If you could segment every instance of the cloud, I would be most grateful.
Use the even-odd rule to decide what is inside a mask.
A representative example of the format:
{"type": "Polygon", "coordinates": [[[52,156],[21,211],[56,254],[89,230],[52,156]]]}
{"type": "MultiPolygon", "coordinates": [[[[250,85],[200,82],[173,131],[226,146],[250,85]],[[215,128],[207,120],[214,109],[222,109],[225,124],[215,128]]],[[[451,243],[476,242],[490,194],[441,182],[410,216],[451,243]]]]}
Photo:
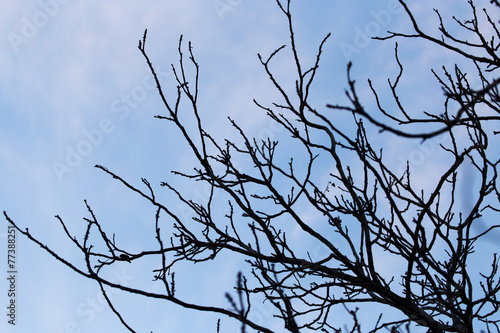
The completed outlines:
{"type": "MultiPolygon", "coordinates": [[[[146,203],[109,177],[91,167],[97,163],[107,166],[137,185],[142,177],[150,179],[160,195],[159,180],[171,180],[170,169],[183,170],[194,165],[173,127],[151,117],[165,112],[161,101],[148,78],[149,72],[136,44],[148,28],[147,50],[155,66],[164,73],[164,91],[169,98],[175,95],[175,83],[170,72],[170,64],[178,61],[177,47],[179,35],[184,34],[186,58],[187,42],[191,39],[196,58],[200,64],[200,114],[204,123],[218,139],[238,136],[226,119],[229,114],[252,136],[279,138],[286,136],[251,102],[254,97],[265,105],[282,101],[258,61],[257,52],[266,57],[283,44],[289,44],[285,18],[272,2],[232,1],[143,1],[139,2],[42,0],[38,2],[0,2],[0,46],[5,50],[0,56],[0,157],[2,174],[0,200],[8,212],[23,226],[29,226],[42,239],[64,250],[70,249],[52,215],[60,214],[76,234],[84,228],[82,217],[88,215],[82,200],[87,198],[109,230],[119,225],[123,241],[135,250],[138,242],[146,240],[153,227],[153,216],[146,203]],[[53,162],[67,163],[69,149],[79,153],[82,160],[59,180],[53,169],[53,162]],[[7,37],[12,32],[25,39],[15,47],[7,37]],[[105,131],[101,123],[108,118],[114,130],[105,131]],[[215,4],[230,4],[223,13],[215,4]],[[77,152],[86,145],[88,153],[77,152]]],[[[385,10],[390,1],[364,6],[323,1],[314,6],[298,2],[294,4],[301,56],[305,67],[313,63],[318,44],[327,32],[333,33],[326,47],[313,97],[320,109],[328,102],[336,103],[344,99],[346,59],[339,46],[341,42],[352,43],[357,28],[364,29],[375,19],[371,11],[385,10]]],[[[46,255],[38,256],[28,253],[27,266],[20,276],[23,289],[37,279],[48,282],[38,298],[22,299],[27,308],[20,318],[28,326],[28,318],[41,318],[38,331],[62,330],[67,322],[83,323],[74,310],[88,297],[96,296],[94,287],[74,293],[82,281],[46,255]],[[63,291],[53,296],[58,287],[63,291]]],[[[393,44],[371,41],[353,57],[361,94],[370,101],[365,79],[369,76],[382,83],[397,70],[393,63],[393,44]]],[[[415,146],[391,141],[394,158],[402,150],[409,154],[402,158],[414,158],[414,167],[426,166],[414,172],[424,188],[433,180],[426,174],[427,166],[441,163],[433,158],[425,146],[415,146]],[[425,156],[425,161],[420,164],[419,156],[425,156]]],[[[288,45],[270,66],[290,92],[294,96],[295,68],[288,45]]],[[[215,273],[208,281],[205,290],[218,283],[218,290],[231,289],[236,276],[229,270],[238,266],[229,260],[220,270],[229,273],[220,280],[215,273]]],[[[174,325],[187,320],[183,311],[162,313],[163,317],[153,318],[153,325],[174,325]]],[[[428,65],[442,58],[429,48],[420,48],[418,55],[428,65]]],[[[420,68],[409,66],[405,90],[422,78],[420,68]]],[[[385,28],[406,28],[407,18],[403,15],[392,16],[385,28]]],[[[186,192],[200,200],[205,189],[191,183],[186,192]]],[[[105,310],[93,325],[117,321],[111,313],[105,310]]],[[[419,89],[404,101],[416,106],[422,95],[419,89]]],[[[317,216],[306,210],[303,218],[313,221],[317,216]]],[[[287,153],[294,147],[282,139],[282,145],[287,153]]],[[[415,54],[407,52],[404,61],[411,63],[415,54]]],[[[429,109],[439,103],[437,99],[429,98],[429,109]]],[[[319,169],[327,172],[330,165],[320,165],[319,169]]],[[[332,114],[340,124],[345,118],[332,114]]],[[[430,28],[434,21],[429,21],[423,28],[430,28]]],[[[412,4],[419,14],[419,4],[412,4]]],[[[299,232],[289,236],[300,238],[299,232]]],[[[150,271],[140,277],[150,277],[150,271]]],[[[77,326],[85,331],[89,326],[77,326]]],[[[380,140],[382,147],[389,142],[380,140]]],[[[187,105],[183,112],[190,113],[187,105]]]]}

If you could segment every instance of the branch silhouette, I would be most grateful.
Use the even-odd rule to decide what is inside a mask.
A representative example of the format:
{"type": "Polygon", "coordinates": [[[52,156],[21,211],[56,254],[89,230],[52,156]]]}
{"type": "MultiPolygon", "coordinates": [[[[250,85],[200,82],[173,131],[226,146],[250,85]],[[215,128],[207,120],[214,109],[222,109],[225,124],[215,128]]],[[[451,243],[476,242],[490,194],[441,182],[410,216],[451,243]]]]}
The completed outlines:
{"type": "MultiPolygon", "coordinates": [[[[498,9],[496,0],[479,16],[473,1],[468,1],[472,18],[461,20],[455,18],[459,31],[446,29],[438,10],[440,37],[425,34],[407,2],[401,0],[414,34],[390,32],[377,40],[381,42],[397,38],[419,38],[451,51],[473,64],[477,71],[466,73],[457,65],[453,70],[432,71],[443,92],[444,112],[424,113],[421,118],[414,117],[400,99],[399,84],[404,79],[403,64],[395,45],[395,61],[400,69],[395,79],[388,79],[388,94],[395,100],[397,115],[382,103],[381,92],[367,81],[376,103],[366,107],[356,89],[350,62],[347,66],[347,104],[317,105],[312,96],[330,34],[319,40],[313,55],[300,57],[290,1],[276,0],[289,33],[288,43],[277,48],[268,55],[257,55],[263,70],[276,90],[276,101],[268,104],[254,100],[255,106],[286,133],[277,140],[255,138],[233,119],[229,118],[229,125],[239,137],[235,140],[220,140],[207,129],[204,106],[199,103],[200,69],[190,42],[186,46],[181,35],[177,47],[179,60],[171,68],[176,87],[163,88],[146,49],[147,29],[137,45],[154,78],[164,109],[155,117],[177,132],[178,141],[196,161],[192,170],[172,171],[171,177],[159,184],[174,199],[165,202],[158,198],[156,186],[143,177],[138,186],[102,165],[95,166],[154,207],[154,234],[141,251],[130,251],[131,245],[120,243],[120,230],[108,231],[85,200],[88,214],[85,233],[81,236],[73,235],[65,221],[56,216],[65,234],[82,254],[82,262],[71,262],[19,225],[4,212],[5,219],[54,258],[75,272],[98,283],[110,308],[129,331],[136,332],[106,293],[105,287],[115,288],[131,294],[172,303],[188,309],[214,313],[236,320],[242,331],[273,332],[271,321],[279,321],[288,332],[361,332],[363,314],[380,311],[379,319],[369,331],[407,332],[420,326],[431,332],[473,332],[482,329],[499,332],[500,284],[497,255],[476,245],[497,234],[500,194],[497,183],[499,158],[497,140],[500,103],[497,74],[500,63],[498,53],[500,34],[488,11],[498,9]],[[235,272],[235,290],[225,293],[226,305],[204,305],[202,300],[189,300],[178,285],[186,282],[179,277],[179,264],[211,263],[232,256],[240,258],[247,270],[235,272]],[[408,160],[402,169],[376,138],[382,134],[388,140],[439,139],[435,154],[440,163],[423,177],[408,160]],[[156,265],[151,269],[153,280],[161,284],[162,292],[152,292],[140,285],[131,287],[108,280],[104,272],[117,265],[134,265],[144,258],[154,258],[156,265]],[[289,90],[273,68],[280,65],[278,57],[289,57],[294,63],[294,86],[289,90]],[[255,305],[263,302],[273,308],[272,318],[263,323],[255,319],[255,305]],[[474,272],[472,264],[479,259],[492,261],[490,271],[474,272]],[[200,184],[208,187],[205,198],[194,198],[189,189],[200,184]],[[473,189],[466,205],[462,204],[459,191],[465,186],[473,189]],[[351,113],[349,123],[337,119],[336,110],[351,113]],[[467,183],[466,171],[479,180],[474,186],[467,183]],[[464,31],[475,34],[476,40],[469,41],[459,34],[464,31]],[[183,179],[188,186],[174,186],[173,177],[183,179]],[[176,94],[170,100],[164,90],[173,88],[176,94]],[[487,219],[488,227],[480,229],[481,219],[487,219]],[[178,207],[183,207],[187,213],[179,213],[178,207]]],[[[203,285],[203,276],[193,276],[190,288],[203,285]]],[[[220,333],[224,321],[218,320],[213,329],[220,333]]]]}

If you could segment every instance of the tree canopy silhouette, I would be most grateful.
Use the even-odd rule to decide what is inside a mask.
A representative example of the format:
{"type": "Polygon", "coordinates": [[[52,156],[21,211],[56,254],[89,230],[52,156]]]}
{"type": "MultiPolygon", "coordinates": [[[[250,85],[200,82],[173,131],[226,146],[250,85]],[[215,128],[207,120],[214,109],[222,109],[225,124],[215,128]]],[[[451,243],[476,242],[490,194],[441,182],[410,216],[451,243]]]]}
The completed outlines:
{"type": "MultiPolygon", "coordinates": [[[[371,332],[382,330],[402,331],[421,326],[432,332],[473,332],[478,329],[500,332],[498,256],[485,246],[476,249],[475,245],[497,234],[500,205],[498,182],[500,101],[498,87],[500,33],[496,19],[500,5],[495,0],[480,10],[469,0],[470,17],[453,19],[456,27],[451,30],[437,9],[440,35],[427,34],[406,2],[399,0],[407,16],[411,32],[389,32],[377,38],[380,42],[405,38],[423,39],[461,57],[476,69],[467,72],[458,65],[431,70],[443,91],[443,110],[416,114],[405,105],[398,91],[405,62],[399,57],[397,42],[393,60],[399,68],[398,76],[387,80],[394,104],[383,100],[373,83],[369,82],[374,102],[361,98],[351,71],[353,64],[347,64],[347,104],[317,105],[311,97],[323,50],[330,36],[325,36],[319,44],[312,63],[302,60],[298,52],[290,1],[276,0],[290,33],[288,44],[279,47],[269,55],[258,55],[262,68],[276,89],[276,101],[269,106],[254,99],[255,104],[289,135],[282,141],[254,138],[231,118],[229,123],[239,135],[239,140],[218,140],[206,130],[198,101],[200,68],[190,42],[186,48],[181,35],[178,46],[179,62],[171,69],[176,81],[176,98],[168,99],[159,80],[146,49],[146,31],[138,45],[153,75],[165,110],[155,117],[174,128],[196,158],[197,166],[192,170],[173,171],[173,176],[184,177],[187,183],[208,184],[209,190],[205,201],[195,200],[168,180],[160,184],[176,198],[178,202],[161,202],[156,195],[158,189],[144,178],[140,187],[103,166],[95,166],[152,204],[156,209],[154,248],[147,244],[137,253],[115,240],[115,230],[106,230],[88,204],[87,228],[83,237],[75,236],[62,218],[56,216],[67,236],[82,253],[83,263],[70,262],[4,213],[6,219],[22,233],[72,270],[98,283],[110,307],[131,332],[135,331],[106,294],[105,286],[173,303],[189,309],[214,312],[241,322],[242,331],[272,332],[271,328],[252,320],[252,304],[258,300],[271,304],[288,332],[361,330],[360,314],[365,303],[381,305],[380,312],[393,311],[397,319],[386,320],[382,313],[371,332]],[[175,270],[179,263],[210,261],[227,253],[236,253],[249,268],[235,274],[236,284],[233,291],[226,294],[227,307],[187,301],[176,288],[175,270]],[[424,185],[415,174],[415,168],[408,161],[402,168],[379,147],[375,136],[398,140],[418,140],[421,145],[438,138],[437,155],[442,167],[430,171],[424,185]],[[163,293],[117,284],[106,277],[105,270],[126,260],[131,265],[145,257],[157,257],[157,265],[151,276],[163,286],[163,293]],[[284,51],[294,60],[296,78],[291,92],[272,71],[273,60],[284,51]],[[460,204],[460,187],[468,180],[460,176],[467,169],[481,180],[472,189],[467,207],[460,204]],[[491,261],[490,270],[481,272],[470,271],[471,262],[478,259],[491,261]],[[350,113],[350,123],[335,121],[339,113],[350,113]],[[177,205],[183,205],[191,218],[176,212],[177,205]],[[338,319],[338,311],[347,311],[348,319],[338,319]],[[394,264],[390,271],[382,268],[389,262],[394,264]]],[[[224,331],[219,324],[212,329],[224,331]]]]}

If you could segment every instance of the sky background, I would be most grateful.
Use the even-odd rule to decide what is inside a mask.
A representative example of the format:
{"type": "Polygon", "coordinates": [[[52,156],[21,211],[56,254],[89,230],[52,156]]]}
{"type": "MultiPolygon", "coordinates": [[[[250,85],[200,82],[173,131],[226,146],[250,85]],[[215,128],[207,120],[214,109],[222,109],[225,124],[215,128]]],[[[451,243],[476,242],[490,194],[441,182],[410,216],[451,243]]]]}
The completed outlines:
{"type": "MultiPolygon", "coordinates": [[[[163,109],[144,59],[136,46],[148,28],[147,51],[155,66],[168,97],[176,91],[169,65],[178,61],[177,48],[180,34],[193,44],[195,56],[200,65],[200,112],[206,126],[218,139],[236,137],[226,118],[231,115],[251,136],[278,138],[283,134],[252,102],[254,98],[265,104],[276,100],[276,95],[257,59],[257,53],[267,56],[276,48],[289,42],[285,18],[273,1],[227,0],[151,1],[94,1],[72,0],[10,1],[0,1],[0,207],[21,226],[26,227],[42,241],[72,260],[81,260],[80,254],[65,237],[54,215],[60,215],[75,234],[81,235],[84,217],[88,217],[84,202],[86,198],[100,220],[112,230],[120,230],[121,241],[137,252],[154,233],[154,209],[93,165],[103,165],[135,185],[145,176],[158,191],[161,180],[172,179],[170,170],[191,168],[192,159],[178,142],[177,134],[168,123],[153,119],[163,109]]],[[[319,43],[328,32],[333,33],[326,45],[313,96],[317,107],[345,102],[346,68],[348,60],[354,63],[353,74],[359,84],[360,95],[367,98],[365,104],[373,103],[365,80],[370,76],[377,87],[386,88],[387,77],[395,77],[394,42],[367,40],[364,35],[382,34],[386,30],[409,31],[407,17],[393,1],[318,1],[293,1],[293,10],[299,53],[308,65],[313,61],[319,43]]],[[[100,293],[97,284],[78,276],[19,234],[17,241],[18,312],[16,328],[7,325],[3,309],[0,324],[1,332],[126,332],[108,306],[96,303],[100,293]]],[[[429,69],[461,62],[450,54],[415,40],[400,42],[400,57],[406,67],[401,89],[405,103],[416,106],[411,111],[441,109],[441,93],[429,69]]],[[[120,292],[113,294],[130,324],[139,332],[215,332],[216,316],[189,311],[157,301],[128,296],[120,292]]],[[[192,295],[211,295],[207,302],[224,303],[223,291],[231,290],[236,278],[237,262],[228,260],[184,274],[186,280],[203,275],[203,281],[192,295]]],[[[429,181],[429,170],[435,170],[440,161],[433,158],[437,142],[423,148],[414,142],[398,142],[382,137],[376,143],[387,148],[397,162],[413,158],[421,182],[429,181]]],[[[427,31],[436,31],[432,6],[459,16],[466,7],[444,1],[420,1],[411,5],[427,31]]],[[[151,285],[151,272],[123,264],[113,273],[122,283],[151,285]]],[[[293,87],[293,67],[288,47],[272,67],[288,88],[293,87]]],[[[7,284],[4,278],[0,283],[0,302],[5,310],[7,284]]],[[[7,228],[5,222],[0,228],[1,253],[5,253],[7,228]]],[[[273,322],[267,307],[260,306],[261,322],[273,322]]],[[[202,197],[204,189],[196,186],[189,188],[192,197],[202,197]]],[[[224,332],[236,331],[236,326],[224,319],[224,332]]]]}

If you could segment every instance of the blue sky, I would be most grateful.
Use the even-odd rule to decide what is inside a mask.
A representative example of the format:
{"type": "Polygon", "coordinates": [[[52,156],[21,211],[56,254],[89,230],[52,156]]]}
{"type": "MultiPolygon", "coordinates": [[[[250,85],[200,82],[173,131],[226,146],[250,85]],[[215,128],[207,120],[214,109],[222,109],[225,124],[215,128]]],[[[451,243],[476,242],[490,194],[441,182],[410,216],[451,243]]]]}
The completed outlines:
{"type": "MultiPolygon", "coordinates": [[[[179,34],[183,34],[185,42],[192,41],[195,55],[201,67],[200,90],[201,113],[207,127],[217,138],[236,137],[227,120],[229,115],[255,137],[268,135],[277,138],[283,133],[250,101],[254,98],[265,103],[274,101],[276,95],[257,59],[258,52],[265,56],[289,40],[285,19],[273,1],[228,0],[140,1],[41,0],[37,1],[1,1],[0,6],[0,171],[0,206],[18,223],[68,258],[82,260],[66,238],[53,215],[59,214],[76,234],[81,233],[87,214],[83,200],[87,199],[97,215],[110,228],[119,230],[124,243],[138,251],[154,230],[154,209],[93,166],[100,163],[137,186],[144,176],[159,190],[159,182],[171,178],[170,169],[182,170],[192,165],[192,159],[178,141],[172,126],[152,118],[163,110],[144,60],[137,47],[144,30],[148,29],[147,50],[156,67],[168,96],[173,96],[170,63],[176,63],[179,34]]],[[[351,59],[362,96],[370,97],[366,80],[370,76],[378,87],[385,87],[387,78],[397,74],[393,53],[394,43],[366,40],[359,32],[407,31],[407,17],[390,0],[350,2],[320,0],[293,2],[299,50],[305,61],[312,61],[320,41],[329,31],[333,34],[326,46],[314,96],[317,106],[345,102],[346,64],[351,59]]],[[[94,302],[100,294],[97,284],[78,276],[25,239],[18,237],[18,324],[14,330],[2,319],[0,326],[4,332],[120,332],[125,330],[107,307],[94,302]]],[[[164,303],[115,293],[133,328],[143,332],[215,332],[216,316],[183,310],[164,303]]],[[[409,65],[418,60],[419,66],[407,66],[402,89],[411,92],[404,101],[416,105],[414,112],[441,106],[440,93],[428,69],[457,61],[445,53],[418,41],[400,41],[401,59],[409,65]],[[414,87],[420,81],[433,83],[424,86],[414,87]]],[[[185,291],[192,296],[207,295],[204,300],[224,304],[223,292],[231,289],[236,278],[237,260],[228,260],[184,274],[186,280],[204,273],[206,279],[198,291],[185,291]]],[[[402,160],[416,156],[425,157],[415,162],[422,172],[421,181],[426,182],[425,173],[440,164],[431,145],[428,150],[410,142],[391,142],[389,153],[402,160]]],[[[112,274],[126,283],[151,284],[151,272],[123,264],[112,274]]],[[[428,8],[439,5],[445,13],[452,6],[446,1],[422,1],[412,5],[430,30],[435,22],[428,8]]],[[[273,67],[286,84],[291,85],[293,65],[286,51],[273,67]]],[[[0,229],[0,245],[4,254],[6,228],[4,224],[0,229]]],[[[2,280],[0,293],[3,308],[7,283],[2,280]]],[[[192,187],[192,196],[203,196],[204,188],[192,187]]],[[[262,321],[273,320],[262,305],[262,321]]],[[[388,143],[381,137],[378,143],[383,146],[388,143]]]]}

